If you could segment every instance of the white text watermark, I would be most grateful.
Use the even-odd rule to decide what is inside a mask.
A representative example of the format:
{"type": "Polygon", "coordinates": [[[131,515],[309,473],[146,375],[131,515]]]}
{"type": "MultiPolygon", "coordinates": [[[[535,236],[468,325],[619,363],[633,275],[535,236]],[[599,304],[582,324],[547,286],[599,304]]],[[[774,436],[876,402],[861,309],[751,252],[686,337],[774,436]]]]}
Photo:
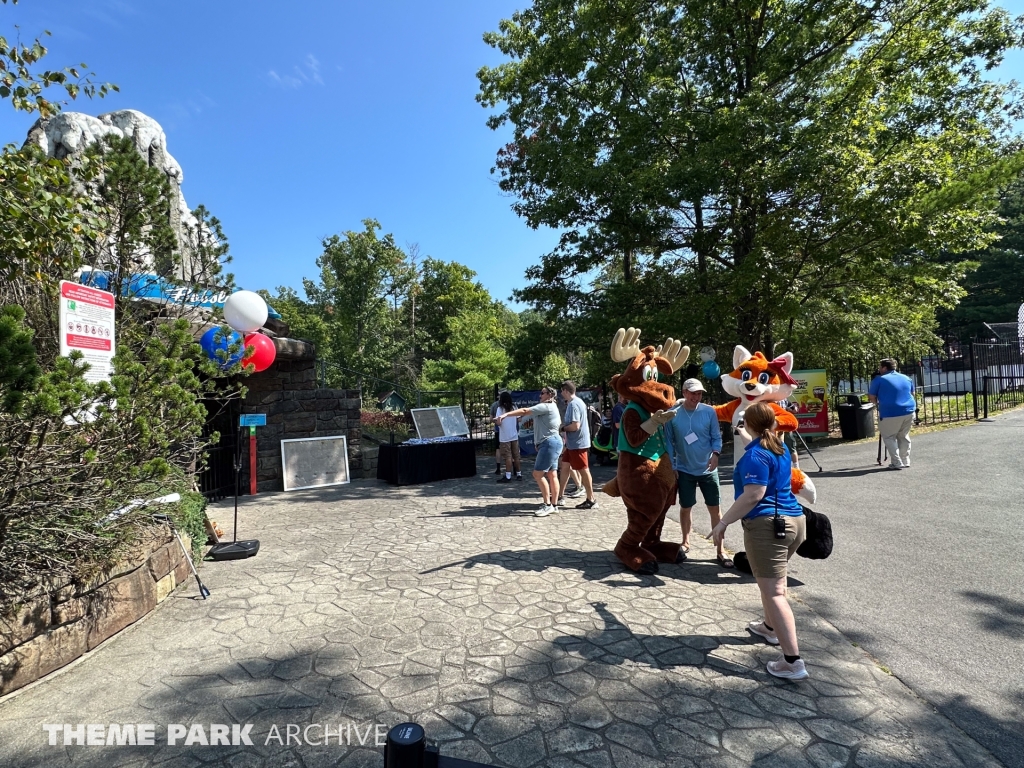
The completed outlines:
{"type": "Polygon", "coordinates": [[[254,731],[256,724],[169,724],[159,727],[154,723],[142,724],[43,724],[43,730],[48,734],[48,745],[53,746],[236,746],[261,744],[265,746],[273,744],[297,746],[362,746],[381,747],[385,744],[388,728],[385,724],[359,724],[351,723],[273,724],[265,731],[254,731]]]}

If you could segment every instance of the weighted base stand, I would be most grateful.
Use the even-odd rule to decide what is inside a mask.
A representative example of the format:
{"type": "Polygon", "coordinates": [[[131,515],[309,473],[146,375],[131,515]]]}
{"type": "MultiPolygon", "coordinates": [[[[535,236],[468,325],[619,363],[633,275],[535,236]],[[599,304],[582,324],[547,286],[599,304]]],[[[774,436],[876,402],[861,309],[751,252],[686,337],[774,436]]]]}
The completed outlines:
{"type": "Polygon", "coordinates": [[[227,542],[215,545],[209,550],[208,555],[209,559],[217,561],[222,560],[232,560],[243,559],[254,556],[258,553],[260,545],[259,540],[244,540],[240,541],[227,542]]]}
{"type": "Polygon", "coordinates": [[[213,561],[245,559],[257,555],[261,543],[257,540],[237,540],[238,520],[238,502],[239,476],[241,465],[241,440],[236,435],[236,453],[234,465],[235,478],[234,501],[234,515],[233,538],[232,542],[225,542],[214,545],[209,551],[207,557],[213,561]]]}

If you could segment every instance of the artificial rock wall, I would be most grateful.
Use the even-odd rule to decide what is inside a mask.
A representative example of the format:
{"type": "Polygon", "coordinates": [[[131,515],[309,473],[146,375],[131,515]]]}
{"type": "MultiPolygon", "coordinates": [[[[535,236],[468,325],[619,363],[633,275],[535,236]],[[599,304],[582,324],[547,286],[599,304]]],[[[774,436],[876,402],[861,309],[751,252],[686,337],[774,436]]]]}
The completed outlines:
{"type": "MultiPolygon", "coordinates": [[[[363,478],[360,414],[361,399],[358,390],[318,389],[314,360],[279,360],[266,371],[248,377],[244,382],[248,390],[242,410],[246,414],[266,414],[267,426],[257,428],[257,492],[284,490],[280,440],[343,435],[347,438],[349,473],[352,478],[363,478]]],[[[241,485],[244,492],[249,490],[249,437],[243,429],[241,485]]]]}
{"type": "MultiPolygon", "coordinates": [[[[68,664],[149,613],[190,575],[190,569],[178,543],[164,531],[156,533],[133,547],[130,557],[81,584],[52,584],[28,594],[12,612],[0,615],[0,696],[21,688],[68,664]]],[[[190,540],[182,533],[185,548],[191,546],[190,540]]]]}

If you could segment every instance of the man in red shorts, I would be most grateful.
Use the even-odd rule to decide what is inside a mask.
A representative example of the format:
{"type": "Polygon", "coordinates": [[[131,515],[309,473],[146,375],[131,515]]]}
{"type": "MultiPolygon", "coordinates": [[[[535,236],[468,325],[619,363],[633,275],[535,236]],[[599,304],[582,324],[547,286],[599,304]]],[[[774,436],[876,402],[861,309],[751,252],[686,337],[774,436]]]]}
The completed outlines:
{"type": "Polygon", "coordinates": [[[574,508],[584,510],[597,508],[598,504],[595,497],[588,459],[591,441],[586,404],[577,396],[575,383],[567,380],[561,384],[561,393],[566,402],[566,409],[560,431],[564,433],[566,440],[566,449],[562,454],[559,485],[564,488],[572,468],[579,471],[586,494],[586,500],[574,508]]]}

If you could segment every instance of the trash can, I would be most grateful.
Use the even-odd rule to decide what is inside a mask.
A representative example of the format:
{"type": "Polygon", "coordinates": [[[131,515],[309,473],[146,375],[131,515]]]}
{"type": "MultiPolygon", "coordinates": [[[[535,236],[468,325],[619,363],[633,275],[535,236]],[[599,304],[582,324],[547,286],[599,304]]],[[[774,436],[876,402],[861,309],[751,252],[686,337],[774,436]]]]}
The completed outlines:
{"type": "Polygon", "coordinates": [[[841,435],[844,440],[855,440],[874,437],[875,433],[874,404],[868,403],[862,403],[859,395],[848,395],[846,402],[838,404],[837,409],[841,435]]]}

